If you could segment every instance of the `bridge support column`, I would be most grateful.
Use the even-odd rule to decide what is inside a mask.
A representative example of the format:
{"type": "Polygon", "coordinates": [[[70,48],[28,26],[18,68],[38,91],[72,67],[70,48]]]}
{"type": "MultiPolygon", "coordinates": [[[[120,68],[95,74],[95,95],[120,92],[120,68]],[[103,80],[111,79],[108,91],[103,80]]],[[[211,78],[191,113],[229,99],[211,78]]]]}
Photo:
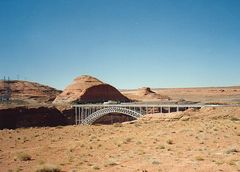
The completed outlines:
{"type": "Polygon", "coordinates": [[[82,122],[84,118],[85,108],[82,108],[81,111],[81,120],[82,122]]]}
{"type": "Polygon", "coordinates": [[[73,108],[75,109],[75,123],[77,126],[77,119],[78,111],[77,113],[78,107],[73,108]]]}
{"type": "Polygon", "coordinates": [[[81,108],[79,108],[78,111],[78,124],[82,123],[81,122],[81,108]]]}
{"type": "Polygon", "coordinates": [[[90,107],[89,111],[89,115],[93,114],[92,113],[92,108],[90,107]]]}
{"type": "Polygon", "coordinates": [[[80,118],[79,116],[80,123],[79,124],[83,123],[82,122],[83,109],[84,108],[80,108],[80,118]]]}
{"type": "Polygon", "coordinates": [[[81,124],[81,111],[82,107],[81,109],[79,106],[78,111],[77,117],[78,115],[77,119],[78,117],[77,121],[78,119],[77,124],[81,124]]]}
{"type": "Polygon", "coordinates": [[[89,110],[91,110],[87,107],[86,111],[87,110],[86,116],[87,115],[88,118],[89,114],[89,110]]]}
{"type": "Polygon", "coordinates": [[[140,108],[140,114],[144,115],[143,114],[143,111],[141,106],[140,108]]]}
{"type": "Polygon", "coordinates": [[[88,109],[86,107],[84,110],[84,120],[88,115],[88,109]]]}

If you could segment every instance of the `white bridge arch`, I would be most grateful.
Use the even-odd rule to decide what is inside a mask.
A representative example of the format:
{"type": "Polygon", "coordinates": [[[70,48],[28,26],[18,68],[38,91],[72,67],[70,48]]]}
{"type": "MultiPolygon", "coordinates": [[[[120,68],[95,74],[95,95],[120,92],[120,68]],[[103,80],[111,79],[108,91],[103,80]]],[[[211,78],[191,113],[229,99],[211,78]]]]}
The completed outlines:
{"type": "Polygon", "coordinates": [[[128,109],[120,107],[110,107],[106,108],[98,110],[91,114],[82,121],[82,124],[91,124],[93,123],[98,119],[108,114],[113,113],[118,113],[130,116],[137,119],[138,118],[144,115],[141,115],[143,114],[137,112],[133,110],[128,109]]]}

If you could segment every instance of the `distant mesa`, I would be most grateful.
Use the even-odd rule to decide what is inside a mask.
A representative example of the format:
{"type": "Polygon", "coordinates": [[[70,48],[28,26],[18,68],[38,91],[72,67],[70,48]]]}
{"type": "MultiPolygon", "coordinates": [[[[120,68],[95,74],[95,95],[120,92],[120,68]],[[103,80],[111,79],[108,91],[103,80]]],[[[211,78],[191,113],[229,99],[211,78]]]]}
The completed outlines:
{"type": "Polygon", "coordinates": [[[73,83],[66,87],[62,93],[58,95],[54,101],[53,102],[54,104],[75,103],[98,103],[107,101],[111,100],[114,101],[129,102],[130,100],[119,92],[117,89],[112,86],[101,81],[91,76],[85,75],[84,75],[74,79],[73,83]]]}

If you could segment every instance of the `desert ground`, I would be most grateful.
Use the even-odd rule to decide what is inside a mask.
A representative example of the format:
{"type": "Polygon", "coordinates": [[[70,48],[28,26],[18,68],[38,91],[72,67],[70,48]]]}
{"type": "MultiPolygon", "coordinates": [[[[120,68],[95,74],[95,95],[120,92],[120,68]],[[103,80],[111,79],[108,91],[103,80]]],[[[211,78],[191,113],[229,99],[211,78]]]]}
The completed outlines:
{"type": "MultiPolygon", "coordinates": [[[[174,172],[197,171],[206,172],[221,171],[232,172],[240,170],[240,87],[183,88],[157,89],[144,88],[133,90],[121,90],[121,94],[117,89],[90,76],[82,76],[75,79],[63,92],[37,83],[22,81],[11,81],[9,87],[11,91],[11,103],[0,104],[0,125],[2,129],[0,133],[0,172],[53,172],[104,171],[114,172],[118,171],[141,172],[170,171],[174,172]],[[74,117],[74,110],[61,108],[54,105],[54,101],[66,103],[74,98],[85,101],[95,100],[96,95],[107,100],[114,98],[121,100],[132,100],[140,103],[144,102],[170,103],[177,104],[181,103],[226,104],[232,106],[224,107],[204,107],[199,110],[189,109],[187,111],[161,114],[150,114],[136,120],[108,125],[99,124],[93,125],[74,125],[74,119],[70,120],[66,117],[74,117]],[[37,126],[53,126],[51,127],[35,127],[37,126]],[[7,123],[12,125],[5,125],[7,123]]],[[[0,90],[5,91],[4,83],[0,84],[0,90]]]]}
{"type": "Polygon", "coordinates": [[[47,168],[57,171],[132,171],[148,172],[157,171],[200,171],[204,172],[223,171],[229,172],[236,171],[240,171],[240,107],[214,107],[195,110],[190,109],[184,112],[178,112],[167,114],[162,114],[148,115],[140,119],[134,121],[109,125],[75,126],[31,128],[20,128],[13,130],[5,129],[0,131],[0,171],[21,171],[28,172],[46,170],[47,168]]]}

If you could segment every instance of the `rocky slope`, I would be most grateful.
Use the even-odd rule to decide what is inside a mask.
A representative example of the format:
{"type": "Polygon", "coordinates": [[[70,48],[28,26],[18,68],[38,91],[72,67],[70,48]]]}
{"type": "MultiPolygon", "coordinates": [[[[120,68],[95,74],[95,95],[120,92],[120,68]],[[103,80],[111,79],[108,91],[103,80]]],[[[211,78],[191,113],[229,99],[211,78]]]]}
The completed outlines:
{"type": "Polygon", "coordinates": [[[13,102],[21,104],[47,103],[52,102],[61,91],[55,89],[51,87],[43,85],[34,82],[15,80],[11,80],[13,81],[9,81],[3,82],[5,81],[0,81],[0,92],[2,96],[3,94],[6,89],[6,87],[9,89],[10,93],[10,98],[13,102]]]}
{"type": "Polygon", "coordinates": [[[91,76],[84,75],[74,79],[73,83],[72,83],[64,89],[64,90],[61,94],[57,96],[53,103],[58,104],[71,103],[75,102],[82,103],[93,103],[102,102],[110,100],[126,102],[130,101],[129,100],[129,99],[120,93],[117,89],[112,86],[101,81],[91,76]]]}
{"type": "Polygon", "coordinates": [[[26,127],[34,127],[47,126],[51,126],[66,125],[67,123],[66,117],[64,117],[62,113],[57,109],[54,107],[31,107],[19,106],[21,107],[16,107],[4,109],[0,109],[0,129],[8,128],[12,129],[26,127]]]}

